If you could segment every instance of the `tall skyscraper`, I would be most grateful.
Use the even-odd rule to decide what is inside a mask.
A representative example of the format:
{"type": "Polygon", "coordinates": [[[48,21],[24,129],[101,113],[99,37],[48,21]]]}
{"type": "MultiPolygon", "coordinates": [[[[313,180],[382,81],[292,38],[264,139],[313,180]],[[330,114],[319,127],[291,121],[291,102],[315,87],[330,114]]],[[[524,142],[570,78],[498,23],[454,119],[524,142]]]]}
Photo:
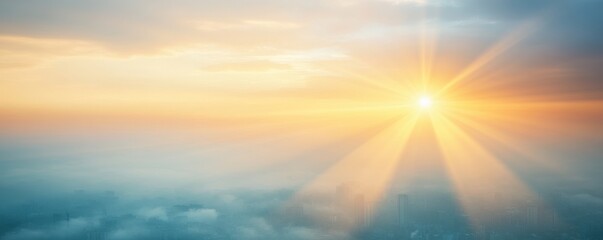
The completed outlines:
{"type": "Polygon", "coordinates": [[[410,209],[409,202],[409,198],[407,194],[399,194],[398,197],[397,207],[398,209],[398,225],[401,229],[407,227],[410,221],[410,215],[409,213],[410,209]]]}
{"type": "Polygon", "coordinates": [[[361,228],[366,226],[367,225],[366,204],[364,196],[365,195],[359,194],[355,197],[354,202],[354,210],[353,208],[354,214],[354,223],[356,227],[361,228]]]}
{"type": "Polygon", "coordinates": [[[353,195],[354,191],[354,186],[350,183],[344,183],[339,185],[336,189],[335,200],[335,224],[340,227],[349,227],[355,223],[355,211],[354,200],[355,200],[353,195]]]}
{"type": "Polygon", "coordinates": [[[539,209],[537,205],[532,203],[526,209],[526,221],[529,227],[534,227],[538,226],[539,220],[539,209]]]}

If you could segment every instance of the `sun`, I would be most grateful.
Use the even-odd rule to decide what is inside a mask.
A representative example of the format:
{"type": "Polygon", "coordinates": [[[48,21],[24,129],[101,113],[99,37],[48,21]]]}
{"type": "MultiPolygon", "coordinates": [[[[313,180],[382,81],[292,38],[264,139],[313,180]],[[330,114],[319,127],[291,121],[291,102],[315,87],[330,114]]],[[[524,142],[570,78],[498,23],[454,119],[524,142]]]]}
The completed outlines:
{"type": "Polygon", "coordinates": [[[420,96],[417,101],[417,105],[422,109],[429,109],[432,107],[433,103],[432,98],[426,95],[422,95],[424,96],[420,96]]]}

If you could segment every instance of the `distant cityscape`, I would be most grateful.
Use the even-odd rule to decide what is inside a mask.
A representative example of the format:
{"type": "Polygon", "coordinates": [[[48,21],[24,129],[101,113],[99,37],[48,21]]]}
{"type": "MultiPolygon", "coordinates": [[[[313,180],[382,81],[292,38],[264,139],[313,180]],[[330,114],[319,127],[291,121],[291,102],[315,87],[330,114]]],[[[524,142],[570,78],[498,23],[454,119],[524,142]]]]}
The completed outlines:
{"type": "MultiPolygon", "coordinates": [[[[601,209],[591,211],[582,216],[571,214],[572,210],[565,206],[559,213],[551,206],[545,203],[524,199],[505,199],[504,194],[493,191],[485,194],[484,202],[475,202],[473,208],[480,212],[481,216],[470,216],[461,209],[456,199],[451,196],[401,193],[389,195],[378,202],[372,203],[365,201],[365,196],[361,193],[355,193],[352,185],[344,184],[337,187],[334,195],[330,217],[323,217],[324,213],[317,213],[312,201],[301,201],[286,211],[291,219],[314,219],[318,217],[329,218],[330,222],[322,222],[329,228],[350,230],[357,239],[384,239],[449,240],[472,239],[497,240],[510,239],[599,239],[603,231],[598,229],[601,225],[589,223],[587,219],[601,219],[601,209]],[[566,221],[560,216],[563,211],[574,222],[582,222],[578,227],[566,221]]],[[[308,220],[306,224],[313,222],[308,220]]]]}
{"type": "Polygon", "coordinates": [[[600,205],[591,209],[584,209],[564,199],[546,203],[520,199],[507,199],[502,192],[490,191],[484,201],[472,207],[483,213],[479,216],[471,216],[464,211],[453,194],[416,192],[390,193],[372,202],[352,184],[345,183],[335,187],[333,192],[310,194],[293,198],[294,191],[278,191],[270,194],[262,193],[246,199],[239,209],[227,209],[214,199],[207,204],[203,202],[169,200],[162,198],[143,200],[162,207],[135,208],[136,203],[123,199],[115,192],[96,193],[80,190],[69,194],[66,200],[41,200],[2,209],[0,224],[0,239],[24,239],[29,236],[33,239],[77,239],[94,240],[117,239],[160,239],[164,240],[187,239],[356,239],[379,240],[470,240],[553,239],[603,239],[603,209],[600,205]],[[283,232],[305,231],[305,235],[294,236],[274,235],[277,230],[283,232]],[[75,228],[69,234],[57,235],[58,228],[75,228]],[[40,234],[55,234],[47,237],[40,234]],[[255,225],[247,225],[250,221],[255,225]]]}

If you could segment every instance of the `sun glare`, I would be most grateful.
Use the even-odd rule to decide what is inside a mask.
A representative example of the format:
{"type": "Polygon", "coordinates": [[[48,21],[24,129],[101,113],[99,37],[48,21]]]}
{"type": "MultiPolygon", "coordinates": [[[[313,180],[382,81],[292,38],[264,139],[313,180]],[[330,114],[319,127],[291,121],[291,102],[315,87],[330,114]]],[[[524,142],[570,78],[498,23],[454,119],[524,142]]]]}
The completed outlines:
{"type": "Polygon", "coordinates": [[[417,102],[418,106],[422,109],[430,109],[433,104],[432,99],[428,96],[421,96],[418,100],[417,102]]]}

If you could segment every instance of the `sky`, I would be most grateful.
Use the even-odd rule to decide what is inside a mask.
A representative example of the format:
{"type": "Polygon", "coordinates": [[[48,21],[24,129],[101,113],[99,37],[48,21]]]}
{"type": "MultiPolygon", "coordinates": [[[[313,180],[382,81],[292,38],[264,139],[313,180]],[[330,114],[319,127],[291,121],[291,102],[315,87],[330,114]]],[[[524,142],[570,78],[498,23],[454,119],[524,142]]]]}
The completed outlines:
{"type": "Polygon", "coordinates": [[[595,0],[316,0],[298,1],[264,0],[176,1],[0,0],[0,183],[2,215],[8,217],[0,233],[0,239],[67,239],[102,223],[100,215],[90,210],[78,218],[49,226],[21,226],[12,206],[24,206],[38,199],[48,199],[50,208],[62,208],[61,199],[95,199],[116,209],[131,227],[111,230],[108,239],[131,239],[151,235],[149,219],[186,225],[190,221],[205,224],[184,235],[223,234],[219,222],[233,221],[227,214],[241,215],[238,229],[228,238],[318,239],[318,230],[304,226],[276,226],[266,215],[278,205],[318,191],[332,191],[341,183],[353,181],[371,202],[378,202],[389,194],[418,191],[453,192],[470,218],[480,220],[483,214],[472,205],[482,188],[509,190],[509,194],[547,201],[545,195],[556,191],[579,206],[603,208],[602,176],[603,116],[603,17],[600,13],[603,2],[595,0]],[[433,101],[429,109],[416,105],[421,97],[433,101]],[[202,206],[172,207],[192,202],[204,202],[202,206]]]}

